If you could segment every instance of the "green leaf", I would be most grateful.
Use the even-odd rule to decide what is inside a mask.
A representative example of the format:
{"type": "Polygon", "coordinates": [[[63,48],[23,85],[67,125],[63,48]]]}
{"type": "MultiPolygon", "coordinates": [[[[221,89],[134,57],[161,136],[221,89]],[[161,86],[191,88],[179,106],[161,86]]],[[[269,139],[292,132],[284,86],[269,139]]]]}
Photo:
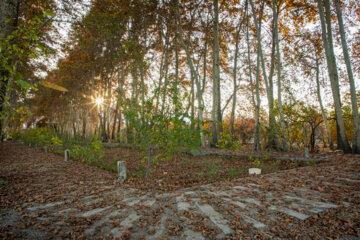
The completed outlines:
{"type": "Polygon", "coordinates": [[[45,17],[48,16],[52,17],[53,16],[56,14],[51,10],[49,8],[44,14],[45,17]]]}
{"type": "Polygon", "coordinates": [[[39,57],[35,54],[33,53],[32,53],[30,54],[29,55],[30,58],[35,59],[39,57]]]}
{"type": "Polygon", "coordinates": [[[30,83],[27,82],[23,80],[17,80],[16,82],[18,86],[22,87],[20,88],[29,89],[31,87],[30,83]]]}

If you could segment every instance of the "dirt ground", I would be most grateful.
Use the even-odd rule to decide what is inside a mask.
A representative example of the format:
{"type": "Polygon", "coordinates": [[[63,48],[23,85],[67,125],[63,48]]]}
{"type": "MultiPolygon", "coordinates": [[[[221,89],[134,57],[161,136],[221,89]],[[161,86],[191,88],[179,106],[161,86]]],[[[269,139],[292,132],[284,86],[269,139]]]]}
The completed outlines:
{"type": "MultiPolygon", "coordinates": [[[[0,239],[168,239],[345,239],[360,239],[360,155],[327,154],[328,160],[315,165],[284,170],[259,176],[235,177],[228,180],[212,180],[212,184],[202,185],[210,180],[200,181],[190,187],[166,192],[160,189],[140,188],[142,178],[132,177],[133,181],[128,181],[122,184],[116,181],[116,173],[107,171],[75,161],[64,162],[63,157],[52,153],[45,154],[41,149],[32,148],[18,143],[0,143],[0,239]]],[[[186,156],[190,159],[186,162],[180,157],[179,164],[197,161],[202,158],[186,156]]],[[[225,159],[220,163],[230,165],[234,159],[225,159]]],[[[110,155],[115,149],[107,151],[110,155]]],[[[139,154],[138,162],[143,157],[139,154]]],[[[157,175],[153,171],[152,178],[157,175]]]]}
{"type": "MultiPolygon", "coordinates": [[[[135,187],[143,189],[155,189],[165,191],[170,191],[176,189],[225,181],[230,181],[249,176],[248,171],[249,168],[258,167],[262,169],[262,174],[264,174],[301,167],[307,166],[315,164],[315,162],[300,162],[284,160],[277,160],[272,158],[269,152],[248,152],[248,154],[260,154],[264,156],[263,158],[240,157],[232,156],[218,156],[214,155],[200,156],[194,156],[185,153],[181,153],[174,156],[169,160],[160,160],[151,163],[151,171],[148,179],[145,178],[147,160],[146,155],[139,150],[128,148],[112,148],[105,150],[105,154],[103,161],[112,166],[112,170],[116,171],[116,161],[126,161],[128,178],[127,182],[134,184],[135,187]],[[256,159],[260,161],[257,166],[253,164],[256,159]]],[[[296,152],[295,157],[301,154],[296,152]]],[[[320,160],[322,155],[317,154],[320,160]]],[[[337,155],[331,157],[342,157],[337,155]]],[[[312,157],[316,157],[314,154],[312,157]]]]}

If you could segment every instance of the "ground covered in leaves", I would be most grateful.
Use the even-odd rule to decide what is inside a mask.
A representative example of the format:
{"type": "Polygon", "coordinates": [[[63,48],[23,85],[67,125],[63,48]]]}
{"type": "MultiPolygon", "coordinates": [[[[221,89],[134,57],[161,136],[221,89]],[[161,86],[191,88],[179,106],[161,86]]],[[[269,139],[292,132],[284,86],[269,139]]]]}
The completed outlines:
{"type": "MultiPolygon", "coordinates": [[[[238,239],[281,239],[285,238],[314,239],[358,239],[360,235],[360,157],[355,155],[328,154],[327,160],[315,165],[284,170],[259,176],[225,179],[204,185],[198,182],[194,186],[166,191],[147,188],[141,189],[135,180],[121,184],[116,181],[116,174],[74,161],[64,162],[62,156],[49,153],[17,143],[6,142],[0,144],[0,239],[47,239],[51,238],[92,239],[238,239]]],[[[222,164],[232,160],[222,160],[222,164]]],[[[188,163],[195,160],[188,159],[188,163]]]]}
{"type": "MultiPolygon", "coordinates": [[[[117,161],[126,161],[128,178],[127,182],[134,184],[135,188],[148,189],[153,189],[167,191],[212,183],[234,180],[238,178],[247,177],[249,168],[258,167],[262,169],[262,173],[264,174],[317,164],[313,161],[308,162],[284,160],[276,160],[273,156],[282,155],[268,152],[242,152],[250,155],[248,157],[205,155],[207,156],[193,156],[189,154],[183,153],[174,156],[169,160],[160,160],[151,163],[151,168],[149,178],[145,178],[146,172],[147,156],[139,150],[128,148],[112,148],[106,150],[103,160],[107,165],[106,169],[117,172],[117,161]],[[251,154],[261,155],[264,157],[250,157],[251,154]]],[[[315,154],[310,157],[317,157],[320,161],[325,161],[323,155],[319,154],[315,154]]],[[[209,152],[209,148],[203,151],[209,152]]]]}

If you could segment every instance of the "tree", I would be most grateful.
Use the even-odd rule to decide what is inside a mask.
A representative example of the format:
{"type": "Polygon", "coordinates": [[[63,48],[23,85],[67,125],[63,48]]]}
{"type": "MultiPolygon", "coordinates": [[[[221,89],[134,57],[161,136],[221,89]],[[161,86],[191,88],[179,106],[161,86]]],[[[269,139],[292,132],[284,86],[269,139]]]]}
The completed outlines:
{"type": "Polygon", "coordinates": [[[280,117],[280,121],[283,145],[283,151],[288,151],[288,142],[286,133],[286,129],[282,105],[282,92],[281,85],[282,87],[281,81],[282,83],[281,75],[282,67],[280,49],[279,33],[278,28],[278,20],[281,7],[283,1],[281,0],[280,0],[278,4],[275,3],[275,0],[272,0],[273,15],[274,27],[273,31],[275,44],[276,48],[277,64],[277,82],[278,90],[277,88],[278,94],[278,105],[280,117]]]}
{"type": "Polygon", "coordinates": [[[35,3],[31,1],[26,2],[20,1],[1,1],[0,33],[0,87],[0,134],[3,134],[8,125],[10,116],[16,112],[16,103],[20,97],[30,92],[32,85],[36,90],[38,82],[32,80],[37,78],[33,75],[35,70],[31,65],[31,60],[50,53],[49,43],[47,34],[51,25],[51,22],[55,15],[51,9],[52,5],[52,1],[35,3]],[[30,9],[32,5],[35,9],[30,9]]]}
{"type": "Polygon", "coordinates": [[[344,152],[347,153],[351,152],[351,148],[346,137],[343,118],[342,116],[340,95],[339,88],[339,82],[336,61],[334,50],[332,32],[331,15],[329,3],[329,0],[324,0],[326,12],[326,16],[324,13],[323,4],[323,0],[317,0],[321,25],[323,42],[325,51],[329,75],[333,96],[335,107],[337,125],[339,130],[339,135],[340,135],[338,139],[340,142],[344,152]]]}
{"type": "MultiPolygon", "coordinates": [[[[260,48],[258,48],[257,56],[256,75],[256,82],[255,86],[256,90],[256,101],[255,99],[254,92],[254,88],[252,74],[252,68],[250,54],[250,50],[249,29],[249,20],[248,9],[248,5],[247,3],[246,8],[247,24],[246,29],[247,51],[248,49],[247,55],[250,83],[251,93],[253,106],[254,106],[255,113],[254,115],[255,119],[254,134],[254,150],[260,150],[261,146],[260,145],[260,131],[259,120],[260,106],[261,102],[259,90],[260,86],[259,87],[260,77],[260,53],[259,55],[260,48]]],[[[259,42],[259,33],[257,33],[257,39],[259,42]]],[[[254,17],[255,22],[256,21],[256,17],[254,17]]]]}
{"type": "Polygon", "coordinates": [[[343,20],[341,7],[339,1],[340,0],[333,0],[333,1],[335,5],[338,22],[340,31],[341,42],[343,50],[343,53],[346,65],[350,87],[351,100],[353,115],[353,123],[354,128],[353,133],[354,131],[352,142],[352,152],[355,153],[360,153],[360,135],[359,118],[358,107],[356,97],[356,91],[355,84],[350,57],[348,49],[346,37],[343,20]]]}
{"type": "Polygon", "coordinates": [[[219,11],[218,0],[213,0],[214,14],[214,18],[213,29],[214,33],[213,54],[213,89],[212,87],[213,93],[212,119],[212,138],[213,144],[217,144],[217,142],[220,137],[220,132],[222,132],[222,128],[221,126],[222,122],[221,103],[220,80],[220,55],[219,40],[218,33],[219,15],[219,11]]]}

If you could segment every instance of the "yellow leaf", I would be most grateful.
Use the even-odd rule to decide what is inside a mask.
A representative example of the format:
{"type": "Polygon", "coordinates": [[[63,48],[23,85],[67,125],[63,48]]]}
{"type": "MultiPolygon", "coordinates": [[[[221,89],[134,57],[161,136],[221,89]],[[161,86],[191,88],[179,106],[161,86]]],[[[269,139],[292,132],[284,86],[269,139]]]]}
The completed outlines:
{"type": "Polygon", "coordinates": [[[53,89],[64,92],[68,92],[69,91],[65,88],[56,84],[50,82],[44,81],[40,83],[42,86],[53,89]]]}

